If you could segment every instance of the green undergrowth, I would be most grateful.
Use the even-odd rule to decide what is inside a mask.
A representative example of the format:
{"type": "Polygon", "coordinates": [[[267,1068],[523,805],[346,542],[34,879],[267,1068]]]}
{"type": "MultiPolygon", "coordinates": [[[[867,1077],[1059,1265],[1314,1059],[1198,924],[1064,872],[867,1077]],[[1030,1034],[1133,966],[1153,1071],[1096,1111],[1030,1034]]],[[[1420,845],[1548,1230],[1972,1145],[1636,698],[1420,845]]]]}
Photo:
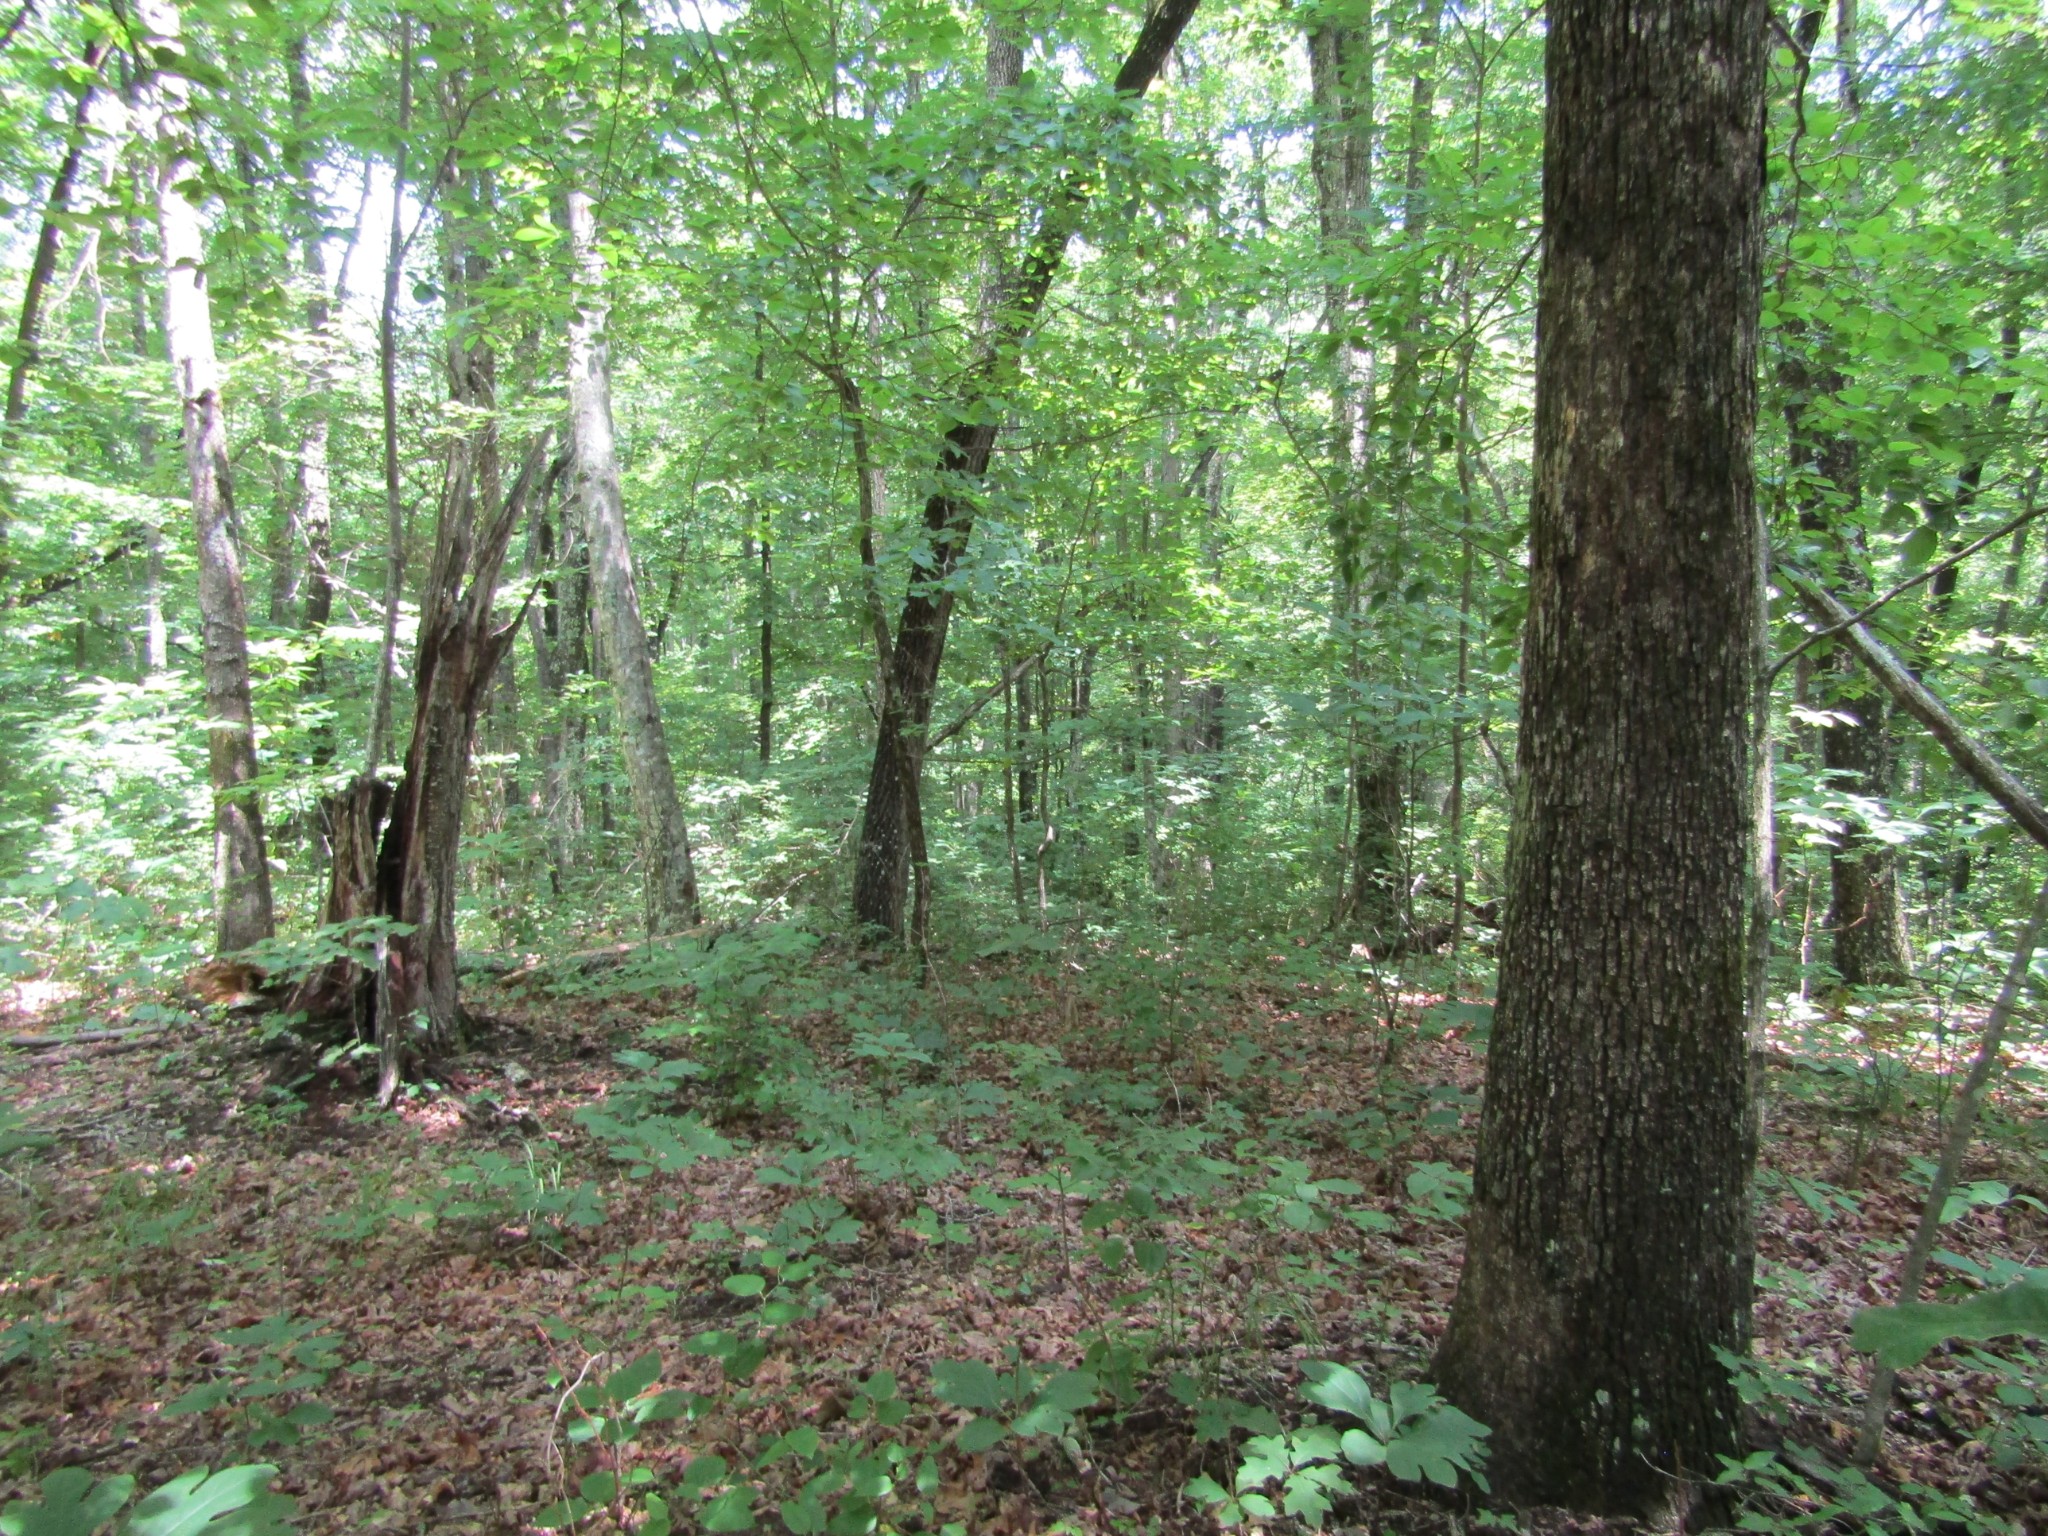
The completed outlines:
{"type": "MultiPolygon", "coordinates": [[[[251,1484],[249,1529],[406,1529],[420,1509],[346,1499],[399,1425],[474,1482],[423,1479],[438,1525],[589,1531],[971,1532],[1022,1497],[1051,1524],[1087,1508],[1098,1529],[1322,1528],[1367,1520],[1419,1531],[1490,1519],[1485,1429],[1440,1400],[1428,1380],[1429,1342],[1455,1271],[1489,1011],[1482,978],[1382,974],[1304,941],[1111,936],[1078,925],[1017,930],[918,972],[843,950],[794,925],[644,949],[612,972],[541,971],[513,991],[474,994],[486,1026],[445,1074],[381,1115],[344,1082],[346,1063],[281,1053],[277,1026],[234,1026],[160,1056],[118,1058],[187,1078],[184,1107],[80,1141],[58,1122],[120,1075],[59,1068],[53,1094],[0,1122],[10,1263],[0,1362],[18,1406],[0,1416],[1,1465],[22,1511],[71,1503],[118,1519],[112,1484],[40,1483],[101,1445],[176,1471],[219,1463],[224,1448],[276,1465],[275,1494],[251,1484]],[[136,1385],[81,1415],[78,1383],[111,1376],[136,1385]],[[450,1431],[457,1400],[496,1429],[450,1431]]],[[[1901,1530],[1970,1513],[1960,1493],[1862,1492],[1795,1447],[1725,1469],[1747,1525],[1816,1528],[1803,1511],[1825,1507],[1901,1530]]],[[[1759,1412],[1845,1411],[1853,1395],[1835,1372],[1730,1360],[1759,1412]]],[[[1824,1230],[1859,1220],[1864,1194],[1815,1171],[1766,1168],[1759,1195],[1824,1230]]],[[[2013,1362],[1994,1450],[2015,1463],[2039,1454],[2030,1417],[2039,1378],[2013,1362]]],[[[1954,1217],[1964,1228],[2032,1198],[2007,1182],[1974,1181],[1954,1217]]],[[[1814,1057],[1784,1073],[1824,1120],[1845,1077],[1814,1057]]],[[[1796,1268],[1765,1261],[1765,1295],[1805,1307],[1796,1268]]],[[[54,1514],[21,1513],[24,1531],[69,1530],[54,1514]]]]}

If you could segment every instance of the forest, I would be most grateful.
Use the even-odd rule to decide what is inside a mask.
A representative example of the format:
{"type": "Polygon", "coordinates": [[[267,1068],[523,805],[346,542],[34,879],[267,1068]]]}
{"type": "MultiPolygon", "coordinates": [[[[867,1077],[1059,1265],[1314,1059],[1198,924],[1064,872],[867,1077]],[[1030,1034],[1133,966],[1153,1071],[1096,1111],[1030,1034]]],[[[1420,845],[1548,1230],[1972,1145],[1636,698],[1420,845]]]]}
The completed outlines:
{"type": "Polygon", "coordinates": [[[2028,0],[411,0],[0,0],[0,1533],[932,1533],[1485,1532],[2048,1534],[2048,502],[2048,11],[2028,0]]]}

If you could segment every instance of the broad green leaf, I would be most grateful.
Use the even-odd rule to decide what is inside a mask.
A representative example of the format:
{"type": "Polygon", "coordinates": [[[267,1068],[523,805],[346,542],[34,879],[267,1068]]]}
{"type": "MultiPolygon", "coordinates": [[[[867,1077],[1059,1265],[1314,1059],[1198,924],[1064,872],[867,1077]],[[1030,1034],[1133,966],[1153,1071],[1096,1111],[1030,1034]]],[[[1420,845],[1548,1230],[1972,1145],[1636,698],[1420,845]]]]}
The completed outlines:
{"type": "Polygon", "coordinates": [[[80,1468],[62,1468],[41,1480],[42,1502],[13,1501],[0,1514],[0,1532],[7,1536],[89,1536],[118,1512],[132,1494],[134,1479],[123,1474],[95,1483],[90,1473],[80,1468]]]}
{"type": "Polygon", "coordinates": [[[733,1487],[719,1495],[706,1506],[701,1516],[704,1530],[715,1533],[748,1531],[754,1527],[753,1490],[748,1487],[733,1487]]]}
{"type": "Polygon", "coordinates": [[[1875,1354],[1882,1363],[1895,1369],[1914,1365],[1947,1339],[1987,1340],[2009,1334],[2048,1337],[2048,1271],[2037,1271],[2015,1284],[1996,1291],[1984,1292],[1955,1303],[1915,1302],[1861,1309],[1854,1318],[1852,1340],[1857,1349],[1875,1354]]]}
{"type": "Polygon", "coordinates": [[[1007,1436],[1010,1430],[999,1420],[991,1417],[977,1417],[962,1428],[955,1441],[963,1451],[982,1452],[988,1450],[1007,1436]]]}
{"type": "Polygon", "coordinates": [[[1309,1401],[1367,1422],[1376,1401],[1367,1383],[1356,1371],[1339,1363],[1326,1361],[1311,1361],[1302,1366],[1306,1382],[1300,1390],[1309,1401]]]}
{"type": "Polygon", "coordinates": [[[209,1475],[205,1468],[194,1469],[151,1493],[137,1508],[125,1528],[126,1536],[268,1536],[291,1532],[295,1505],[291,1499],[265,1491],[278,1470],[274,1466],[258,1464],[230,1467],[209,1475]]]}
{"type": "Polygon", "coordinates": [[[941,1360],[933,1363],[931,1371],[934,1392],[941,1399],[957,1406],[989,1412],[1000,1411],[1006,1400],[997,1372],[983,1362],[971,1360],[941,1360]]]}

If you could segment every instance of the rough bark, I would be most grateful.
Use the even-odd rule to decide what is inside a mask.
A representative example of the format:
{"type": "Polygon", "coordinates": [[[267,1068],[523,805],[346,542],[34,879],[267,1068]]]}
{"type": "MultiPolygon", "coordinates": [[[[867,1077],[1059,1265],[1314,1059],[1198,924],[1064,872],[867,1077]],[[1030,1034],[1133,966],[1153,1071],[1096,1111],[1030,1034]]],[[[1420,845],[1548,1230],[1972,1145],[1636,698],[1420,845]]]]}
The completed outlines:
{"type": "Polygon", "coordinates": [[[455,925],[460,836],[472,738],[497,666],[519,631],[523,613],[499,625],[492,608],[504,557],[545,459],[545,440],[534,442],[501,505],[478,507],[475,441],[466,438],[454,446],[437,524],[435,556],[421,600],[420,632],[414,679],[414,719],[403,772],[379,846],[377,910],[411,929],[390,939],[377,1007],[378,1036],[386,1064],[381,1092],[388,1100],[399,1074],[450,1048],[460,1037],[455,925]]]}
{"type": "Polygon", "coordinates": [[[1539,292],[1530,615],[1525,643],[1517,808],[1509,855],[1499,983],[1464,1269],[1435,1376],[1448,1398],[1493,1428],[1489,1466],[1497,1498],[1649,1516],[1689,1504],[1739,1442],[1739,1404],[1716,1350],[1746,1350],[1753,1271],[1745,986],[1751,784],[1746,759],[1757,596],[1753,470],[1766,14],[1759,0],[1561,0],[1549,9],[1543,261],[1539,292]]]}
{"type": "MultiPolygon", "coordinates": [[[[322,798],[318,823],[329,853],[329,881],[319,917],[322,927],[356,929],[366,920],[381,915],[377,874],[380,842],[391,812],[395,792],[388,782],[362,774],[343,792],[322,798]]],[[[292,993],[285,1006],[315,1019],[347,1019],[360,1039],[370,1039],[372,1020],[370,975],[357,960],[343,956],[313,971],[292,993]]]]}
{"type": "MultiPolygon", "coordinates": [[[[954,598],[949,583],[972,533],[977,489],[986,473],[998,430],[994,403],[1036,322],[1087,201],[1092,177],[1077,171],[1061,179],[1044,209],[1020,271],[985,308],[992,317],[960,407],[945,437],[923,518],[925,538],[912,562],[909,589],[895,630],[859,842],[854,887],[854,916],[863,927],[902,938],[913,848],[922,843],[922,825],[913,825],[923,736],[928,726],[954,598]]],[[[1121,109],[1127,111],[1145,94],[1195,10],[1198,0],[1167,0],[1149,15],[1112,85],[1121,109]]]]}
{"type": "Polygon", "coordinates": [[[675,932],[697,921],[698,897],[688,833],[655,689],[652,665],[626,530],[612,416],[604,265],[590,196],[579,190],[567,194],[568,219],[576,276],[568,349],[573,496],[584,514],[597,610],[602,624],[622,743],[639,823],[649,932],[675,932]]]}
{"type": "MultiPolygon", "coordinates": [[[[186,464],[196,537],[210,780],[214,796],[216,945],[225,954],[271,937],[275,927],[261,806],[253,785],[257,774],[243,579],[232,528],[233,506],[221,372],[217,362],[200,212],[181,188],[197,174],[184,77],[164,71],[153,82],[157,160],[156,199],[165,287],[164,334],[180,400],[186,464]]],[[[136,13],[160,50],[181,51],[178,10],[172,0],[141,0],[136,13]]]]}

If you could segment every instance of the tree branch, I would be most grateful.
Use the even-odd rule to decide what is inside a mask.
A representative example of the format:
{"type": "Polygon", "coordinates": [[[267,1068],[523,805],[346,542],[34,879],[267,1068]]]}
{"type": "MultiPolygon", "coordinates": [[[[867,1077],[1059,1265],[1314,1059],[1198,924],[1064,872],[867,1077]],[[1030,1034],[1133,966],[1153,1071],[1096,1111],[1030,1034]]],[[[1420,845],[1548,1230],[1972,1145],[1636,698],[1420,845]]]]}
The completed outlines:
{"type": "Polygon", "coordinates": [[[2048,848],[2048,812],[2005,766],[1961,726],[1945,705],[1858,621],[1855,615],[1829,591],[1780,566],[1782,576],[1811,613],[1841,635],[1880,685],[1908,712],[1923,723],[1961,770],[2004,808],[2022,830],[2044,848],[2048,848]]]}
{"type": "Polygon", "coordinates": [[[1813,632],[1779,659],[1770,669],[1766,681],[1774,680],[1785,667],[1819,641],[1835,637],[1852,624],[1859,624],[1901,595],[1953,568],[1971,555],[2011,534],[2048,511],[2048,503],[2030,507],[1998,528],[1963,547],[1941,561],[1901,582],[1838,624],[1813,632]]]}
{"type": "Polygon", "coordinates": [[[984,688],[971,705],[956,719],[931,737],[925,749],[927,753],[935,750],[965,729],[982,710],[1008,686],[1012,685],[1047,654],[1051,647],[1045,646],[1027,656],[998,677],[996,681],[984,688]]]}

